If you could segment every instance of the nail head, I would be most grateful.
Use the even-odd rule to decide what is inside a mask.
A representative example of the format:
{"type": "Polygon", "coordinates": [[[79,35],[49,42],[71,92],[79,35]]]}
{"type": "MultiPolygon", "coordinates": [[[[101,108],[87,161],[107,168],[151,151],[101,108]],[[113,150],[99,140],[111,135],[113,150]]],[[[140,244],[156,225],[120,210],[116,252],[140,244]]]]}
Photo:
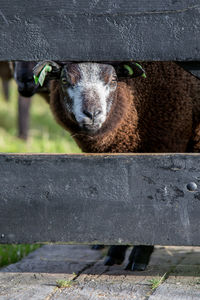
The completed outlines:
{"type": "Polygon", "coordinates": [[[193,191],[197,190],[197,184],[195,182],[191,182],[187,184],[187,188],[189,191],[193,191]]]}

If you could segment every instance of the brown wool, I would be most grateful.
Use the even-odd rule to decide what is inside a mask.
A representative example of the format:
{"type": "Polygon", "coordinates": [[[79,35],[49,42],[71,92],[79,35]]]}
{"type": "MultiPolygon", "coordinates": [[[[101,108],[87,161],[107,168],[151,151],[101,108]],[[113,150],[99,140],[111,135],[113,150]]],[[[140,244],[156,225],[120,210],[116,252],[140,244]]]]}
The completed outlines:
{"type": "Polygon", "coordinates": [[[50,106],[57,122],[67,130],[69,131],[79,146],[84,152],[99,153],[105,152],[114,153],[141,152],[139,153],[158,152],[156,153],[168,152],[199,152],[200,146],[200,81],[190,74],[185,71],[173,62],[149,62],[147,63],[141,63],[147,73],[147,78],[136,78],[119,80],[115,100],[107,119],[100,130],[95,135],[91,135],[81,132],[80,128],[70,119],[64,109],[62,100],[63,96],[60,86],[59,81],[52,81],[50,89],[51,98],[50,101],[50,106]]]}

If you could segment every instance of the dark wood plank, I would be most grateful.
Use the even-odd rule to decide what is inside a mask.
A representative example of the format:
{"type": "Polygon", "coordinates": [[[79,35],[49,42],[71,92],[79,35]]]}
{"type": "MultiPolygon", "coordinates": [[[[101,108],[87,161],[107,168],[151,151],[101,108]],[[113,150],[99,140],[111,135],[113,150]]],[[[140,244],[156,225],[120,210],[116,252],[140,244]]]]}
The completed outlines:
{"type": "Polygon", "coordinates": [[[66,242],[71,243],[139,244],[184,245],[200,245],[199,233],[200,223],[200,175],[200,155],[76,155],[15,155],[1,154],[0,159],[0,243],[66,242]],[[194,182],[195,191],[189,191],[194,185],[187,186],[189,182],[194,182]]]}
{"type": "Polygon", "coordinates": [[[116,0],[108,1],[90,0],[74,1],[68,0],[34,1],[2,0],[0,10],[0,60],[42,60],[46,59],[80,61],[131,60],[182,60],[186,61],[195,60],[200,61],[200,41],[199,37],[200,27],[200,5],[199,0],[181,0],[177,1],[167,0],[148,1],[144,0],[116,0]]]}
{"type": "Polygon", "coordinates": [[[200,60],[199,62],[195,61],[190,61],[192,62],[179,62],[178,64],[187,71],[194,75],[195,76],[200,79],[200,60]]]}

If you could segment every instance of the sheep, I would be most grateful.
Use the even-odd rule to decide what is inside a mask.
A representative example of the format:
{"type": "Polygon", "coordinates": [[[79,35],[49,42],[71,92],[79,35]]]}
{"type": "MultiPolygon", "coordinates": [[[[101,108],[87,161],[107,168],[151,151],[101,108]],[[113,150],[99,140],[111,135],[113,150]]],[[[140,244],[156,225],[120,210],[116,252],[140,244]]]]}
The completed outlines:
{"type": "Polygon", "coordinates": [[[4,96],[6,101],[10,100],[9,99],[9,82],[12,77],[12,75],[11,71],[9,67],[9,63],[5,61],[1,61],[0,64],[0,76],[2,80],[2,84],[4,96]]]}
{"type": "Polygon", "coordinates": [[[13,72],[14,77],[18,87],[19,96],[18,101],[18,132],[19,130],[18,136],[21,138],[26,140],[28,138],[29,116],[30,112],[31,98],[35,93],[39,93],[46,101],[47,102],[49,102],[49,90],[47,85],[42,87],[38,86],[40,85],[35,84],[33,76],[33,68],[37,63],[32,61],[28,62],[22,61],[16,61],[10,63],[11,68],[13,72]]]}
{"type": "MultiPolygon", "coordinates": [[[[27,139],[28,124],[29,114],[30,101],[21,96],[19,96],[18,101],[18,137],[23,139],[27,139]]],[[[3,62],[0,62],[0,77],[2,78],[3,88],[4,94],[7,101],[9,100],[9,82],[12,77],[13,79],[13,69],[14,63],[13,63],[7,61],[3,62]]]]}
{"type": "Polygon", "coordinates": [[[42,87],[39,85],[35,83],[33,76],[33,68],[36,66],[37,62],[31,61],[27,62],[23,61],[14,61],[16,62],[12,62],[12,67],[15,79],[18,87],[18,91],[21,96],[26,97],[31,97],[35,94],[37,93],[41,95],[48,103],[49,101],[49,91],[48,84],[47,84],[42,87]]]}
{"type": "MultiPolygon", "coordinates": [[[[200,88],[199,81],[173,62],[146,62],[142,64],[147,76],[146,80],[141,76],[134,79],[134,75],[144,75],[140,66],[133,63],[116,63],[112,65],[107,63],[59,63],[48,61],[35,65],[34,72],[36,77],[40,77],[42,72],[50,82],[50,107],[57,122],[69,131],[79,146],[84,152],[97,153],[130,153],[198,152],[200,148],[200,96],[199,92],[200,88]],[[47,65],[49,70],[44,71],[47,65]]],[[[129,258],[127,269],[134,270],[144,270],[148,264],[154,246],[141,245],[134,247],[129,258]]],[[[110,265],[123,262],[127,246],[111,246],[105,264],[110,265]]]]}

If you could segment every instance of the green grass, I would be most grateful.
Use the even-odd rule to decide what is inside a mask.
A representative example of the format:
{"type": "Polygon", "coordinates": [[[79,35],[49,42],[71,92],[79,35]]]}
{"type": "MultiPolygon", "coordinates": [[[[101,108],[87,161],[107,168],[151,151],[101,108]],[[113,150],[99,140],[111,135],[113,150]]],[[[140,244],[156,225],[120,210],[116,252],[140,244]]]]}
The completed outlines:
{"type": "Polygon", "coordinates": [[[34,250],[35,250],[41,246],[39,245],[32,245],[23,244],[19,245],[0,245],[0,267],[6,266],[6,265],[17,262],[18,261],[24,257],[29,253],[34,250]]]}
{"type": "MultiPolygon", "coordinates": [[[[15,153],[80,153],[81,151],[75,143],[68,132],[61,128],[55,121],[46,102],[39,96],[35,95],[32,100],[30,124],[29,138],[27,142],[21,140],[17,138],[17,101],[18,97],[16,85],[14,81],[12,81],[10,87],[10,102],[5,102],[2,92],[0,81],[0,152],[15,153]]],[[[16,262],[32,251],[39,247],[39,245],[0,245],[0,267],[16,262]]]]}
{"type": "MultiPolygon", "coordinates": [[[[0,90],[0,152],[35,153],[80,153],[81,151],[71,137],[69,133],[60,127],[55,121],[47,103],[39,96],[35,95],[32,99],[31,112],[30,125],[29,138],[27,142],[21,140],[17,138],[17,100],[18,96],[15,82],[12,82],[10,90],[10,99],[9,103],[5,101],[0,90]]],[[[1,84],[0,89],[1,91],[1,84]]]]}
{"type": "Polygon", "coordinates": [[[167,273],[165,273],[162,277],[158,278],[152,278],[150,281],[149,279],[150,286],[151,284],[151,289],[154,290],[158,288],[166,279],[167,275],[167,273]]]}
{"type": "Polygon", "coordinates": [[[56,286],[59,288],[63,288],[72,287],[70,286],[77,284],[72,280],[57,280],[56,282],[56,286]]]}

